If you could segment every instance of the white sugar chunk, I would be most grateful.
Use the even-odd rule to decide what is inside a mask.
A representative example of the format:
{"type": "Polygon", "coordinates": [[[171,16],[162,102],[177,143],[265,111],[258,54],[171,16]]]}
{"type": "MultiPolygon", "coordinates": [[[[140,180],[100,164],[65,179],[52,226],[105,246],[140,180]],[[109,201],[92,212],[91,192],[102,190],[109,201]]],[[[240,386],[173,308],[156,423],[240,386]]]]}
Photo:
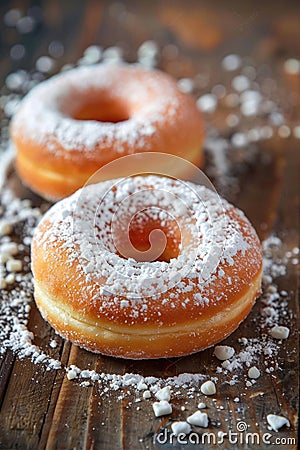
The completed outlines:
{"type": "Polygon", "coordinates": [[[222,65],[225,71],[233,71],[239,68],[241,64],[241,59],[238,55],[234,54],[230,54],[223,58],[222,65]]]}
{"type": "Polygon", "coordinates": [[[77,372],[75,370],[71,369],[69,371],[68,369],[67,376],[68,380],[72,380],[76,378],[77,376],[77,372]]]}
{"type": "Polygon", "coordinates": [[[10,223],[3,219],[4,220],[0,220],[0,236],[5,236],[11,233],[12,229],[12,227],[10,223]]]}
{"type": "Polygon", "coordinates": [[[137,389],[140,390],[147,390],[148,388],[147,384],[141,381],[140,381],[137,386],[137,389]]]}
{"type": "Polygon", "coordinates": [[[270,331],[271,336],[276,339],[287,339],[289,335],[290,332],[289,328],[288,328],[284,326],[280,326],[276,325],[270,331]]]}
{"type": "Polygon", "coordinates": [[[178,86],[181,91],[185,93],[190,93],[192,92],[194,87],[194,83],[192,79],[188,78],[183,78],[178,80],[178,86]]]}
{"type": "Polygon", "coordinates": [[[176,421],[178,422],[173,422],[171,425],[172,432],[173,432],[175,436],[178,436],[180,434],[189,434],[191,431],[191,427],[187,422],[183,421],[176,421]]]}
{"type": "Polygon", "coordinates": [[[18,246],[16,243],[12,242],[8,242],[3,244],[2,244],[0,249],[1,253],[4,253],[10,255],[16,255],[18,252],[18,246]]]}
{"type": "Polygon", "coordinates": [[[216,346],[214,351],[214,355],[220,360],[222,361],[230,359],[235,353],[235,351],[233,347],[227,346],[216,346]]]}
{"type": "Polygon", "coordinates": [[[201,409],[205,409],[206,408],[206,404],[202,402],[201,401],[198,405],[198,408],[201,409]]]}
{"type": "Polygon", "coordinates": [[[288,73],[293,75],[298,74],[300,73],[300,60],[294,58],[290,58],[286,60],[284,64],[284,70],[288,73]]]}
{"type": "Polygon", "coordinates": [[[217,99],[215,95],[211,94],[206,94],[198,98],[197,103],[197,108],[203,112],[207,112],[211,113],[214,112],[217,106],[217,99]]]}
{"type": "Polygon", "coordinates": [[[275,415],[273,414],[269,414],[267,417],[267,421],[271,428],[273,430],[276,432],[285,425],[288,427],[290,426],[290,423],[288,419],[282,416],[275,415]]]}
{"type": "Polygon", "coordinates": [[[55,63],[54,59],[48,56],[42,56],[38,58],[36,62],[36,69],[40,72],[44,73],[48,73],[55,69],[55,63]]]}
{"type": "Polygon", "coordinates": [[[22,269],[22,262],[21,260],[11,259],[9,260],[8,260],[6,264],[6,268],[8,272],[20,272],[22,269]]]}
{"type": "Polygon", "coordinates": [[[22,14],[20,10],[15,8],[11,8],[13,9],[10,9],[5,13],[3,17],[3,21],[6,26],[12,27],[16,26],[17,23],[20,19],[22,14]]]}
{"type": "Polygon", "coordinates": [[[202,384],[200,389],[203,394],[208,395],[214,395],[216,392],[216,387],[214,383],[210,379],[202,384]]]}
{"type": "Polygon", "coordinates": [[[294,127],[293,130],[293,134],[295,138],[300,139],[300,125],[298,125],[294,127]]]}
{"type": "Polygon", "coordinates": [[[196,411],[196,412],[187,418],[187,422],[192,425],[198,426],[206,428],[208,427],[208,418],[207,413],[203,413],[200,411],[196,411]]]}
{"type": "Polygon", "coordinates": [[[249,367],[248,373],[248,377],[252,379],[256,379],[260,377],[260,373],[259,369],[255,366],[254,366],[250,368],[249,367]]]}
{"type": "Polygon", "coordinates": [[[0,256],[0,262],[1,264],[5,264],[11,257],[12,256],[6,253],[1,253],[0,256]]]}
{"type": "Polygon", "coordinates": [[[96,45],[91,45],[93,46],[89,46],[84,52],[84,61],[88,64],[94,64],[100,61],[102,54],[102,48],[96,45]]]}
{"type": "Polygon", "coordinates": [[[162,400],[170,401],[170,388],[169,386],[165,386],[165,387],[156,392],[155,395],[156,398],[161,401],[162,400]]]}
{"type": "Polygon", "coordinates": [[[153,403],[153,408],[155,416],[158,417],[165,415],[171,414],[172,412],[172,407],[168,401],[164,400],[161,401],[153,403]]]}
{"type": "Polygon", "coordinates": [[[235,147],[243,147],[247,145],[248,143],[248,139],[246,134],[245,133],[237,132],[231,138],[232,145],[235,147]]]}
{"type": "Polygon", "coordinates": [[[149,390],[145,390],[143,393],[143,397],[144,399],[148,399],[151,398],[151,392],[149,390]]]}
{"type": "Polygon", "coordinates": [[[143,42],[140,47],[139,47],[137,52],[139,61],[141,59],[147,58],[149,59],[156,58],[157,55],[159,50],[156,42],[152,40],[148,40],[148,41],[143,42]]]}
{"type": "Polygon", "coordinates": [[[6,289],[7,285],[6,280],[4,278],[0,278],[0,289],[6,289]]]}
{"type": "Polygon", "coordinates": [[[12,273],[8,274],[5,278],[5,282],[9,285],[14,283],[15,281],[15,275],[12,273]]]}
{"type": "Polygon", "coordinates": [[[239,76],[234,77],[231,84],[232,84],[232,86],[236,91],[241,92],[249,88],[250,86],[250,82],[248,78],[246,76],[242,75],[237,75],[239,76]]]}

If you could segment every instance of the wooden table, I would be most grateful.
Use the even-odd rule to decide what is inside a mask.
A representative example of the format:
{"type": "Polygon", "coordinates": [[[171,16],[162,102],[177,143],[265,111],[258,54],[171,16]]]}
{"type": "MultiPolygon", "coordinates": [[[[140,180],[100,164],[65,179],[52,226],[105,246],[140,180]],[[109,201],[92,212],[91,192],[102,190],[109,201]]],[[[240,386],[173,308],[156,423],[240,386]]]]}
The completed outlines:
{"type": "MultiPolygon", "coordinates": [[[[208,87],[223,81],[220,66],[223,56],[232,52],[249,58],[250,64],[273,69],[270,77],[278,83],[287,121],[292,127],[300,123],[300,75],[287,75],[283,68],[283,62],[290,57],[300,57],[300,9],[296,2],[246,2],[196,1],[130,1],[120,2],[98,1],[49,1],[35,2],[17,0],[0,4],[1,15],[14,6],[24,12],[34,4],[41,4],[42,18],[32,33],[21,34],[10,28],[1,25],[1,51],[0,70],[2,82],[7,73],[20,68],[31,70],[39,56],[47,53],[48,44],[55,39],[63,42],[65,52],[57,61],[57,69],[63,64],[76,61],[89,44],[98,44],[104,47],[118,45],[124,49],[126,60],[135,60],[137,47],[146,39],[155,39],[161,49],[168,47],[161,55],[159,66],[179,78],[194,77],[196,73],[205,73],[209,79],[208,85],[198,92],[207,92],[208,87]],[[27,53],[23,59],[15,61],[8,57],[11,46],[17,43],[24,45],[27,53]]],[[[82,387],[78,381],[70,382],[63,371],[45,371],[42,366],[32,364],[28,359],[19,360],[8,350],[0,359],[0,449],[123,449],[155,448],[152,439],[154,432],[166,423],[154,418],[150,401],[139,402],[140,410],[130,404],[134,399],[134,394],[118,401],[118,392],[104,397],[97,386],[82,387]]],[[[230,385],[220,379],[216,401],[206,399],[212,430],[235,428],[238,420],[244,420],[252,432],[267,433],[266,413],[287,414],[292,427],[277,434],[286,437],[296,437],[298,398],[298,358],[299,352],[297,331],[299,314],[297,299],[298,278],[296,265],[289,264],[286,276],[278,280],[279,289],[285,289],[290,293],[289,306],[294,315],[291,321],[291,336],[281,348],[277,357],[280,366],[274,377],[265,373],[262,358],[257,362],[263,374],[251,389],[246,390],[238,384],[230,385]],[[238,404],[233,401],[237,396],[240,400],[238,404]]],[[[259,158],[244,171],[236,174],[240,189],[233,194],[222,192],[244,210],[255,226],[262,240],[273,231],[280,236],[286,249],[299,246],[299,152],[300,141],[294,137],[284,139],[276,137],[258,143],[259,151],[271,157],[266,167],[259,158]]],[[[72,364],[109,373],[131,372],[160,377],[174,376],[183,372],[200,373],[214,377],[218,362],[212,355],[212,349],[184,358],[166,360],[133,362],[98,356],[80,349],[57,337],[54,332],[41,318],[37,310],[33,307],[29,326],[35,331],[37,343],[48,342],[55,337],[59,344],[52,354],[66,365],[72,364]]],[[[234,346],[240,336],[253,336],[253,329],[260,307],[258,302],[250,316],[237,332],[226,340],[226,344],[234,346]]],[[[186,399],[183,392],[181,399],[174,400],[174,419],[182,417],[180,407],[187,400],[186,410],[191,411],[197,407],[197,398],[186,399]]],[[[214,124],[208,123],[208,128],[217,127],[228,138],[230,131],[224,124],[224,116],[216,114],[214,124]]],[[[244,444],[229,444],[225,442],[221,448],[250,448],[244,444]]],[[[196,448],[186,444],[163,448],[196,448]]],[[[277,448],[298,448],[295,443],[277,448]]],[[[265,443],[251,448],[269,448],[265,443]]]]}

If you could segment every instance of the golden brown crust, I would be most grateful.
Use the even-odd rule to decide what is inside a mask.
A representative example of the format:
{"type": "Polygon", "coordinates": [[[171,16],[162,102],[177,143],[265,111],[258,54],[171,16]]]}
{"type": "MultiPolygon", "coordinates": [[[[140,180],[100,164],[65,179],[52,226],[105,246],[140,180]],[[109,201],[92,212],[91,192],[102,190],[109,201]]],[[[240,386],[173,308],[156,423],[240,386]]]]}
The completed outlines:
{"type": "MultiPolygon", "coordinates": [[[[201,116],[192,98],[181,92],[177,87],[175,80],[160,71],[151,72],[127,66],[104,68],[78,69],[78,84],[81,76],[86,77],[87,70],[91,70],[91,83],[98,69],[98,77],[110,77],[114,82],[106,87],[92,88],[87,87],[84,91],[84,96],[72,78],[72,71],[58,76],[39,86],[37,91],[33,90],[24,101],[12,122],[10,130],[12,140],[17,150],[16,166],[21,178],[35,191],[46,197],[55,199],[65,197],[78,189],[95,171],[121,156],[139,152],[164,152],[180,156],[197,165],[202,162],[202,147],[204,135],[204,128],[201,116]],[[105,103],[105,115],[100,120],[107,121],[116,114],[115,109],[125,109],[129,120],[113,124],[109,129],[109,134],[101,133],[101,122],[93,120],[93,126],[100,136],[88,147],[89,132],[81,140],[76,138],[76,131],[71,129],[80,123],[84,131],[93,118],[97,119],[95,109],[95,95],[109,98],[105,103]],[[65,87],[68,93],[60,95],[65,99],[50,103],[48,97],[55,97],[56,91],[65,87]],[[77,95],[79,105],[84,102],[85,111],[78,113],[75,107],[67,107],[77,95]],[[143,105],[136,101],[135,84],[141,89],[145,86],[142,97],[143,105]],[[158,106],[159,114],[155,112],[151,117],[151,105],[157,102],[160,94],[162,104],[158,106]],[[56,132],[55,119],[59,127],[64,120],[68,121],[61,133],[56,132]],[[47,116],[48,110],[54,111],[53,123],[43,118],[47,116]],[[34,111],[41,108],[41,113],[34,116],[34,111]],[[136,121],[136,129],[131,122],[131,117],[136,121]],[[131,86],[129,95],[127,93],[127,86],[131,86]],[[64,136],[74,136],[67,141],[64,136]],[[142,127],[149,128],[142,134],[142,127]],[[113,90],[114,99],[110,99],[113,90]],[[119,132],[120,126],[122,130],[121,136],[119,132]],[[146,105],[150,111],[145,111],[146,105]]],[[[112,179],[121,175],[114,173],[112,179]]]]}
{"type": "MultiPolygon", "coordinates": [[[[183,305],[184,297],[174,298],[172,302],[161,304],[166,295],[161,294],[157,301],[149,300],[147,307],[147,311],[143,311],[142,307],[134,321],[140,325],[145,324],[146,328],[152,324],[162,324],[162,326],[169,326],[173,324],[183,324],[191,320],[198,320],[200,316],[208,320],[224,308],[228,307],[246,294],[262,267],[260,245],[259,241],[247,219],[240,216],[233,207],[228,213],[242,227],[244,235],[253,237],[252,246],[247,249],[244,255],[239,254],[235,255],[235,264],[231,266],[227,263],[219,263],[219,269],[224,270],[225,276],[216,278],[211,289],[210,285],[202,295],[209,299],[209,304],[202,303],[196,310],[192,301],[183,305]]],[[[92,321],[100,320],[104,326],[108,326],[117,320],[119,324],[127,324],[131,319],[127,309],[120,309],[119,302],[127,298],[120,298],[118,303],[110,302],[104,294],[101,298],[101,314],[99,308],[99,296],[95,297],[95,291],[99,290],[101,284],[97,278],[93,278],[92,273],[88,281],[84,274],[79,272],[80,261],[77,259],[70,265],[65,247],[63,242],[53,242],[50,251],[39,245],[39,241],[34,239],[32,249],[32,268],[36,282],[43,286],[43,291],[50,297],[56,298],[58,302],[65,305],[73,311],[84,310],[85,315],[89,316],[92,321]]],[[[43,221],[39,227],[39,239],[43,239],[43,234],[48,233],[52,225],[50,221],[43,221]]],[[[198,290],[197,285],[188,293],[188,297],[192,297],[198,290]]],[[[175,288],[168,290],[168,296],[174,292],[175,288]]]]}
{"type": "MultiPolygon", "coordinates": [[[[249,313],[260,290],[262,269],[262,259],[260,243],[254,230],[245,216],[238,210],[230,205],[224,204],[224,211],[232,232],[236,230],[245,245],[233,243],[223,258],[221,257],[216,270],[212,275],[209,281],[200,286],[197,280],[189,275],[181,280],[184,286],[189,286],[189,290],[181,289],[177,285],[166,292],[142,299],[142,301],[128,299],[124,293],[117,295],[101,292],[101,288],[106,282],[99,271],[90,271],[87,276],[83,269],[79,258],[80,250],[76,244],[68,241],[61,229],[61,221],[55,209],[40,224],[32,245],[32,269],[34,274],[35,294],[36,302],[43,315],[61,335],[90,350],[116,356],[135,358],[148,358],[177,356],[201,350],[218,342],[233,332],[249,313]],[[194,300],[201,291],[201,302],[194,300]],[[72,246],[72,257],[68,247],[72,246]],[[126,307],[122,307],[122,303],[126,303],[126,307]]],[[[97,193],[97,185],[92,187],[97,193]]],[[[208,194],[215,198],[216,194],[208,194]]]]}
{"type": "Polygon", "coordinates": [[[36,302],[43,316],[61,336],[88,350],[112,356],[136,359],[146,359],[166,357],[177,357],[193,353],[209,347],[221,341],[231,334],[247,316],[251,310],[256,298],[260,293],[261,277],[262,271],[260,271],[244,294],[236,298],[230,305],[207,317],[203,316],[194,321],[187,319],[179,326],[171,326],[159,327],[154,324],[140,325],[131,327],[121,326],[118,322],[106,324],[94,317],[90,318],[81,314],[81,310],[75,310],[66,309],[64,303],[57,299],[48,297],[38,283],[35,283],[35,296],[36,302]]]}

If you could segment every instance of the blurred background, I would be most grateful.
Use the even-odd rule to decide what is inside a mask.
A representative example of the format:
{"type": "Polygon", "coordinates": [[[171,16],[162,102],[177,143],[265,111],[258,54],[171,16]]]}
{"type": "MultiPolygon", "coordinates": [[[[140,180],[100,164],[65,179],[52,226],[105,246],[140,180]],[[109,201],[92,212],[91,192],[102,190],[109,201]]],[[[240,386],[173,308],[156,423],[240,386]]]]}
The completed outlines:
{"type": "MultiPolygon", "coordinates": [[[[147,1],[129,0],[125,1],[81,0],[40,0],[13,0],[1,1],[0,8],[1,30],[0,49],[1,58],[0,69],[2,79],[10,69],[23,68],[29,70],[37,69],[43,73],[57,71],[64,63],[76,62],[86,48],[92,44],[99,44],[104,47],[115,46],[121,47],[127,59],[135,58],[135,53],[139,45],[146,40],[153,39],[160,45],[174,45],[188,56],[197,55],[200,61],[223,55],[229,52],[236,52],[243,55],[253,55],[263,60],[299,55],[300,51],[300,2],[290,0],[273,2],[269,1],[217,1],[181,0],[147,1]],[[37,61],[41,56],[49,59],[37,61]]],[[[176,56],[176,49],[168,48],[170,58],[176,56]]],[[[187,67],[181,75],[187,75],[187,67]]]]}

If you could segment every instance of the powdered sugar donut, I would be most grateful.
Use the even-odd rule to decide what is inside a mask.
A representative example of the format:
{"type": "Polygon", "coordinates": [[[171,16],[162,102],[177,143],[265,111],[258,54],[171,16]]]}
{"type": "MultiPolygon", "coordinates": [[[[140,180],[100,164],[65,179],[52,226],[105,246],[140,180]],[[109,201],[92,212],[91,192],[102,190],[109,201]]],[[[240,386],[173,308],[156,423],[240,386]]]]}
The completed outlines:
{"type": "Polygon", "coordinates": [[[235,330],[250,312],[261,286],[262,261],[260,244],[254,229],[242,212],[205,187],[163,177],[146,176],[106,181],[85,187],[52,207],[41,221],[34,236],[32,248],[32,268],[34,276],[35,300],[43,316],[62,336],[87,349],[109,355],[138,359],[180,356],[204,349],[222,340],[235,330]]]}
{"type": "MultiPolygon", "coordinates": [[[[58,199],[68,195],[84,185],[87,179],[98,169],[121,156],[145,151],[152,152],[164,152],[180,156],[198,166],[202,160],[202,146],[204,130],[201,116],[192,98],[178,90],[176,81],[163,72],[146,70],[134,65],[115,66],[101,64],[93,66],[77,68],[57,75],[35,87],[24,99],[11,124],[11,138],[17,150],[16,166],[21,179],[36,192],[47,198],[58,199]]],[[[110,178],[120,177],[119,173],[105,174],[110,178]]],[[[178,167],[177,177],[181,177],[180,167],[178,167]]]]}

